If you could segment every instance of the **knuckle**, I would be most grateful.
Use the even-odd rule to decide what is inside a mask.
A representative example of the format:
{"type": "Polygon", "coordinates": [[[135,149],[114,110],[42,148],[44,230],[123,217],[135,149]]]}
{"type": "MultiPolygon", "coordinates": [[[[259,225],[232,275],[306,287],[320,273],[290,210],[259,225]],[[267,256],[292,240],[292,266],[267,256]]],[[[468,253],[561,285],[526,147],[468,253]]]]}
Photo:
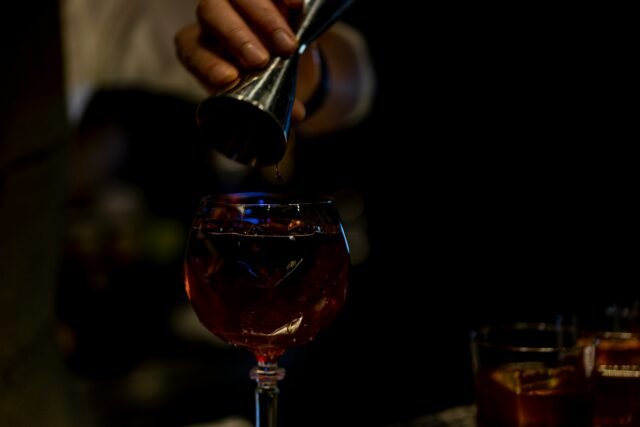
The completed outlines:
{"type": "Polygon", "coordinates": [[[226,32],[226,37],[231,41],[235,41],[239,43],[241,42],[245,42],[246,38],[244,34],[244,30],[241,26],[237,25],[228,28],[226,32]]]}
{"type": "Polygon", "coordinates": [[[224,38],[227,46],[233,50],[239,49],[245,44],[254,42],[252,38],[246,29],[239,25],[230,27],[226,30],[224,38]]]}

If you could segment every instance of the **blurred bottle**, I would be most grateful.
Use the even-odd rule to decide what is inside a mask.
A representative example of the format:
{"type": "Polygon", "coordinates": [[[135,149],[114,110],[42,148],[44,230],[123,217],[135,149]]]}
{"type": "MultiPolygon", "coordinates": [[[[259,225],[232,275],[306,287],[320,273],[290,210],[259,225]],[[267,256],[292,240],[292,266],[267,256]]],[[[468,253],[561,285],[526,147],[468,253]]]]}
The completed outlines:
{"type": "Polygon", "coordinates": [[[594,389],[594,426],[603,427],[625,426],[634,427],[640,427],[640,324],[639,313],[640,301],[635,301],[629,304],[609,306],[590,317],[583,319],[583,335],[590,339],[597,338],[596,356],[596,366],[593,385],[594,389]]]}

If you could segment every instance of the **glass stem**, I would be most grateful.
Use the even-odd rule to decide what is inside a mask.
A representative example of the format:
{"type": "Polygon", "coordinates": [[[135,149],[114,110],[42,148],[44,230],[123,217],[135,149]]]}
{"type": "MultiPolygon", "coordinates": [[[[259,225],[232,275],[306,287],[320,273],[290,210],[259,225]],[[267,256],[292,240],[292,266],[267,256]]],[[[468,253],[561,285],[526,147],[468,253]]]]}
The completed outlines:
{"type": "Polygon", "coordinates": [[[284,378],[285,370],[278,367],[277,363],[269,363],[259,362],[258,365],[251,370],[251,378],[255,380],[257,384],[255,392],[256,412],[256,420],[255,427],[277,427],[277,409],[279,389],[278,388],[278,381],[284,378]]]}

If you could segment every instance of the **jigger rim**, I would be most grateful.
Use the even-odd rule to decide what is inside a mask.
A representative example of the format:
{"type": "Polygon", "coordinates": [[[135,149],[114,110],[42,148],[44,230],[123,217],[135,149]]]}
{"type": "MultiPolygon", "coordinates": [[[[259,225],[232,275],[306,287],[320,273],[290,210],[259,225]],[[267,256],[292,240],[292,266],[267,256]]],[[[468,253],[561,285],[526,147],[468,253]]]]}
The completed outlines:
{"type": "Polygon", "coordinates": [[[249,166],[269,166],[274,165],[281,161],[285,153],[288,139],[284,128],[277,117],[257,101],[231,93],[227,93],[205,99],[198,107],[196,111],[196,121],[199,128],[206,133],[211,132],[212,137],[208,140],[213,143],[214,148],[230,159],[249,166]],[[259,128],[267,130],[260,136],[253,135],[253,138],[262,139],[262,144],[248,142],[242,146],[251,151],[247,152],[238,149],[238,144],[234,142],[228,146],[224,147],[225,139],[224,130],[229,128],[229,124],[241,119],[247,120],[242,123],[238,122],[236,129],[243,129],[246,133],[259,128]],[[219,122],[224,122],[225,126],[215,126],[219,122]],[[210,118],[217,115],[221,118],[217,120],[210,118]]]}

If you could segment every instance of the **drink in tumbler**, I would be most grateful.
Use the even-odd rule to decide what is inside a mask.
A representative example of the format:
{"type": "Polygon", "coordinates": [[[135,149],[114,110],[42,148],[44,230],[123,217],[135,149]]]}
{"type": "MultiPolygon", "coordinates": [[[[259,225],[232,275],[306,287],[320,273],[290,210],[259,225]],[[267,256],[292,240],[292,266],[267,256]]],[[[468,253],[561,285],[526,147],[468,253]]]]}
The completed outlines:
{"type": "Polygon", "coordinates": [[[578,342],[575,331],[548,324],[527,324],[523,323],[505,327],[495,327],[483,328],[475,333],[472,342],[472,351],[476,382],[477,421],[479,427],[592,427],[591,392],[591,377],[594,367],[594,340],[578,342]]]}

